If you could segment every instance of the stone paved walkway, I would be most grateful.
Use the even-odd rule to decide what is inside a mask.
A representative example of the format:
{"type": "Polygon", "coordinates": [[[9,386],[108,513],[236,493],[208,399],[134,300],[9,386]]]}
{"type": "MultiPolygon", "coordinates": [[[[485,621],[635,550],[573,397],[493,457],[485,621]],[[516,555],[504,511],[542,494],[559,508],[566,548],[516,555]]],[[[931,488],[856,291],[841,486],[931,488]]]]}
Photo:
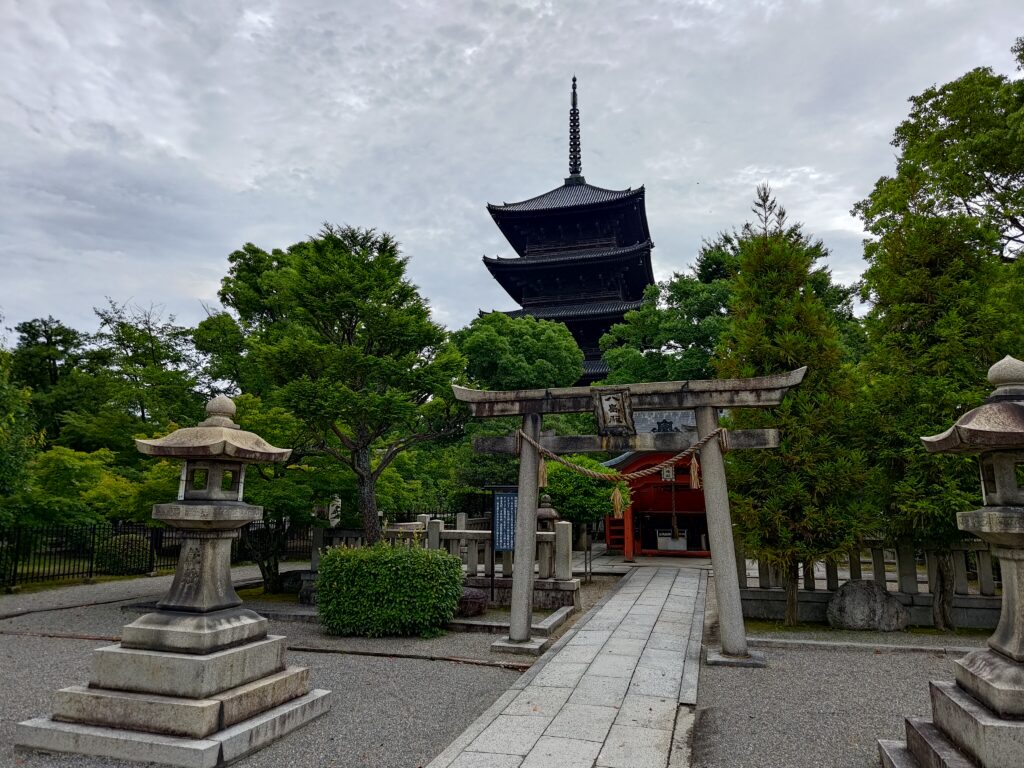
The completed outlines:
{"type": "Polygon", "coordinates": [[[707,575],[701,568],[635,568],[619,585],[549,651],[452,744],[429,764],[428,768],[672,768],[688,766],[689,734],[696,697],[707,575]]]}

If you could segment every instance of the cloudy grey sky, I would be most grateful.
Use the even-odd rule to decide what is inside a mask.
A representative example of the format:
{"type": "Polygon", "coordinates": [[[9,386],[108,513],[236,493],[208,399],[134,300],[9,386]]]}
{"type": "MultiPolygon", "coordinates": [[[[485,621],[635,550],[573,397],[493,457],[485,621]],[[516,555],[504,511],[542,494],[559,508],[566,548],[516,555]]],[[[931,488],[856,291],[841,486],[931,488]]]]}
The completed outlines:
{"type": "Polygon", "coordinates": [[[1011,43],[1024,29],[1021,0],[641,0],[416,2],[412,0],[259,0],[236,2],[0,0],[0,308],[6,325],[50,313],[85,331],[96,328],[91,309],[105,299],[161,304],[187,324],[204,317],[203,302],[214,303],[228,253],[249,240],[267,249],[303,240],[326,221],[376,227],[395,234],[411,258],[410,272],[443,323],[456,329],[479,310],[514,306],[481,264],[480,256],[512,254],[485,210],[485,203],[520,200],[556,187],[567,173],[568,92],[571,75],[579,76],[584,173],[591,184],[613,188],[646,185],[656,276],[663,278],[690,265],[702,239],[745,222],[756,183],[767,179],[789,212],[832,249],[832,270],[844,282],[862,271],[860,225],[848,212],[893,165],[892,134],[912,95],[983,64],[1012,75],[1011,43]]]}

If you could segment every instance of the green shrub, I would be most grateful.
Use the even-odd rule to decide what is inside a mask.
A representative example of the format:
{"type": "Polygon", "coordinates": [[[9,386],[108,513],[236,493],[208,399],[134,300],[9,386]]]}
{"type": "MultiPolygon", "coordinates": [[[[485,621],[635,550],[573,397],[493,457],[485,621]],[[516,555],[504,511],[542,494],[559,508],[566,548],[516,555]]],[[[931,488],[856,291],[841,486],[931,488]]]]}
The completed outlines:
{"type": "Polygon", "coordinates": [[[150,570],[150,545],[147,537],[137,534],[123,534],[97,543],[94,558],[94,566],[97,573],[112,575],[123,575],[145,573],[150,570]]]}
{"type": "Polygon", "coordinates": [[[377,637],[393,635],[405,636],[412,635],[430,636],[437,633],[454,615],[462,590],[463,573],[460,560],[442,551],[390,546],[384,542],[370,547],[349,549],[342,547],[328,549],[320,559],[317,587],[317,604],[322,626],[331,634],[377,637]]]}

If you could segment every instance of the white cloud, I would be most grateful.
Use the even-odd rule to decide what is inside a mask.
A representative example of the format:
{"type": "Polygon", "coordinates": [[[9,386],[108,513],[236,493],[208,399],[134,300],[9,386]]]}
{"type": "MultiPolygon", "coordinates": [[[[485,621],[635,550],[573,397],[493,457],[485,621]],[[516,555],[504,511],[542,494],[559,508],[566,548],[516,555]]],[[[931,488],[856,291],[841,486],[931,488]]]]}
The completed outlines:
{"type": "Polygon", "coordinates": [[[249,240],[268,248],[287,245],[314,233],[325,220],[392,231],[411,257],[410,271],[444,323],[460,327],[483,309],[513,306],[482,266],[480,256],[509,253],[484,204],[528,198],[558,185],[567,171],[568,83],[573,72],[580,77],[584,170],[589,182],[608,187],[645,186],[659,278],[691,263],[702,240],[746,221],[755,184],[766,179],[790,214],[832,247],[835,275],[851,281],[861,273],[859,224],[848,211],[894,163],[889,138],[913,94],[983,64],[1010,74],[1015,0],[986,3],[799,2],[795,0],[747,3],[669,0],[435,3],[394,0],[132,4],[92,0],[36,1],[0,5],[0,308],[9,323],[49,313],[87,329],[103,296],[162,304],[188,323],[200,319],[233,250],[249,240]]]}

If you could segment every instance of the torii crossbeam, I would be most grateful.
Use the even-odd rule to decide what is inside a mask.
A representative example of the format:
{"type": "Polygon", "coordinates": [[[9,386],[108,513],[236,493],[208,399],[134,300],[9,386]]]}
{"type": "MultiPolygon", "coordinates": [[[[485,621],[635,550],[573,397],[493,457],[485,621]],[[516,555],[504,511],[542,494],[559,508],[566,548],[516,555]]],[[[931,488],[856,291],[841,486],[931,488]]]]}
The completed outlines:
{"type": "MultiPolygon", "coordinates": [[[[466,404],[475,418],[522,416],[522,432],[554,453],[606,450],[683,450],[717,430],[719,409],[772,407],[780,404],[786,393],[804,379],[806,367],[783,374],[753,378],[645,383],[625,385],[502,391],[483,391],[453,386],[455,398],[466,404]],[[695,410],[697,433],[636,434],[633,424],[632,411],[695,410]],[[544,414],[595,412],[599,435],[558,437],[541,435],[541,419],[544,414]]],[[[705,501],[718,604],[722,653],[726,657],[749,659],[744,626],[724,464],[718,440],[711,440],[700,450],[705,501]]],[[[515,558],[519,563],[532,563],[536,542],[537,479],[540,453],[530,442],[512,436],[476,439],[473,446],[478,452],[519,453],[518,509],[516,524],[515,558]]],[[[532,619],[533,567],[514,568],[509,641],[518,643],[529,642],[532,619]]],[[[741,430],[730,434],[730,448],[769,448],[778,446],[777,430],[741,430]]]]}

